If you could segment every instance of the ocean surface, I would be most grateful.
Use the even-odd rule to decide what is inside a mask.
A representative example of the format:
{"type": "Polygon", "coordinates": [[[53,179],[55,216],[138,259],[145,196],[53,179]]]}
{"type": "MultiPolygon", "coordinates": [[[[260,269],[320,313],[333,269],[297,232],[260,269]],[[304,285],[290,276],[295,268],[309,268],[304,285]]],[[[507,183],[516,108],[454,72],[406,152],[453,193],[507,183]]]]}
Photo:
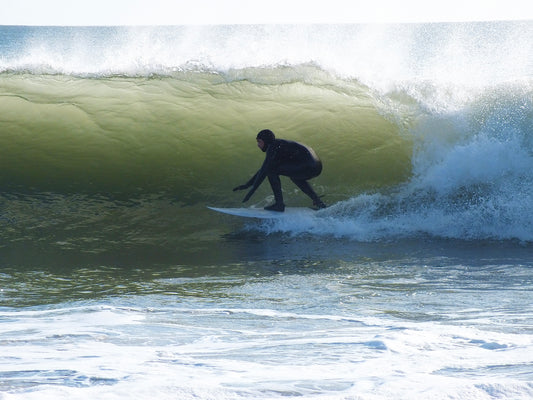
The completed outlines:
{"type": "MultiPolygon", "coordinates": [[[[533,399],[533,21],[373,25],[269,25],[142,27],[0,27],[0,399],[358,399],[533,399]],[[212,212],[207,206],[240,207],[244,192],[232,193],[232,188],[249,180],[265,157],[256,147],[255,136],[260,129],[272,129],[278,137],[303,142],[314,148],[324,163],[324,173],[310,182],[329,207],[308,218],[270,221],[247,220],[212,212]]],[[[311,206],[310,202],[288,179],[281,179],[287,206],[311,206]]],[[[274,199],[266,181],[246,205],[262,208],[274,199]]]]}

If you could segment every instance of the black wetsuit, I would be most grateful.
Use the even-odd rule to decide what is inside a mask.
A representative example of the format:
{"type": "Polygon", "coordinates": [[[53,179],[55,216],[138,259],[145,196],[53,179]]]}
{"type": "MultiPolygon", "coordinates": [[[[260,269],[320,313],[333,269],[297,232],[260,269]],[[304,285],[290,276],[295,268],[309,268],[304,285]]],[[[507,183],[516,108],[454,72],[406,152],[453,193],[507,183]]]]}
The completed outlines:
{"type": "Polygon", "coordinates": [[[266,147],[266,157],[262,166],[257,172],[243,187],[252,187],[242,202],[247,201],[261,184],[267,176],[273,191],[276,203],[283,204],[283,200],[279,175],[287,176],[306,194],[315,202],[319,201],[318,197],[307,181],[319,175],[322,170],[322,164],[319,158],[311,148],[297,142],[280,139],[276,139],[266,147]]]}

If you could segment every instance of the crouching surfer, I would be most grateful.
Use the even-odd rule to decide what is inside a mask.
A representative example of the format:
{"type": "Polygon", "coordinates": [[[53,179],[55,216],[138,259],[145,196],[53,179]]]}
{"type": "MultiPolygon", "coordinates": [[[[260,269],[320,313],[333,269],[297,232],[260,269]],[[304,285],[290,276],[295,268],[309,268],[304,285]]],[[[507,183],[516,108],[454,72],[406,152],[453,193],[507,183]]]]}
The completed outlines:
{"type": "Polygon", "coordinates": [[[302,144],[292,141],[280,139],[276,139],[274,133],[270,130],[261,130],[256,137],[258,147],[267,154],[261,167],[253,177],[246,184],[235,187],[233,191],[243,190],[252,187],[242,201],[247,202],[267,176],[274,195],[275,203],[269,206],[263,207],[267,210],[283,212],[285,209],[281,186],[280,175],[287,176],[308,196],[312,199],[313,203],[316,208],[325,208],[326,206],[318,196],[307,181],[312,178],[317,177],[322,172],[322,163],[318,157],[312,149],[302,144]]]}

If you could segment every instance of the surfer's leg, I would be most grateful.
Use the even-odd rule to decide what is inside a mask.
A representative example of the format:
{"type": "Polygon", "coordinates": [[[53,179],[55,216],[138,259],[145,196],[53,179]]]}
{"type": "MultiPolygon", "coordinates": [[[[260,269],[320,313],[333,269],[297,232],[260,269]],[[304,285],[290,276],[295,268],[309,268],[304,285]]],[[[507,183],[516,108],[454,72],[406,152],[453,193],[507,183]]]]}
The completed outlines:
{"type": "Polygon", "coordinates": [[[308,196],[313,200],[313,204],[318,208],[325,208],[326,206],[321,200],[311,186],[306,180],[298,179],[291,177],[290,179],[301,189],[303,193],[304,193],[308,196]]]}
{"type": "Polygon", "coordinates": [[[272,189],[274,196],[275,202],[273,205],[265,207],[265,209],[276,211],[284,211],[285,207],[283,200],[280,177],[276,174],[269,174],[268,179],[272,189]]]}

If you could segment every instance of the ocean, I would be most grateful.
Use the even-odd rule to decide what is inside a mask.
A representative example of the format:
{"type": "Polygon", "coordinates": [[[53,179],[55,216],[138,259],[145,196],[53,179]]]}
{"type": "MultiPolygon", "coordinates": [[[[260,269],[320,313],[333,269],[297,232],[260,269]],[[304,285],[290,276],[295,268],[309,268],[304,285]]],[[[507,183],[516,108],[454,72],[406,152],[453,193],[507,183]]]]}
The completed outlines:
{"type": "MultiPolygon", "coordinates": [[[[462,23],[307,25],[230,25],[134,27],[50,27],[0,26],[0,399],[326,399],[533,399],[533,21],[462,23]],[[323,174],[309,182],[329,207],[306,218],[269,221],[249,220],[215,213],[206,206],[241,207],[244,194],[231,189],[246,182],[261,165],[264,155],[256,148],[255,135],[262,129],[272,129],[277,137],[302,142],[314,148],[324,164],[323,174]]],[[[282,178],[286,206],[312,206],[290,180],[282,178]]],[[[261,208],[274,200],[266,180],[246,205],[261,208]]]]}

